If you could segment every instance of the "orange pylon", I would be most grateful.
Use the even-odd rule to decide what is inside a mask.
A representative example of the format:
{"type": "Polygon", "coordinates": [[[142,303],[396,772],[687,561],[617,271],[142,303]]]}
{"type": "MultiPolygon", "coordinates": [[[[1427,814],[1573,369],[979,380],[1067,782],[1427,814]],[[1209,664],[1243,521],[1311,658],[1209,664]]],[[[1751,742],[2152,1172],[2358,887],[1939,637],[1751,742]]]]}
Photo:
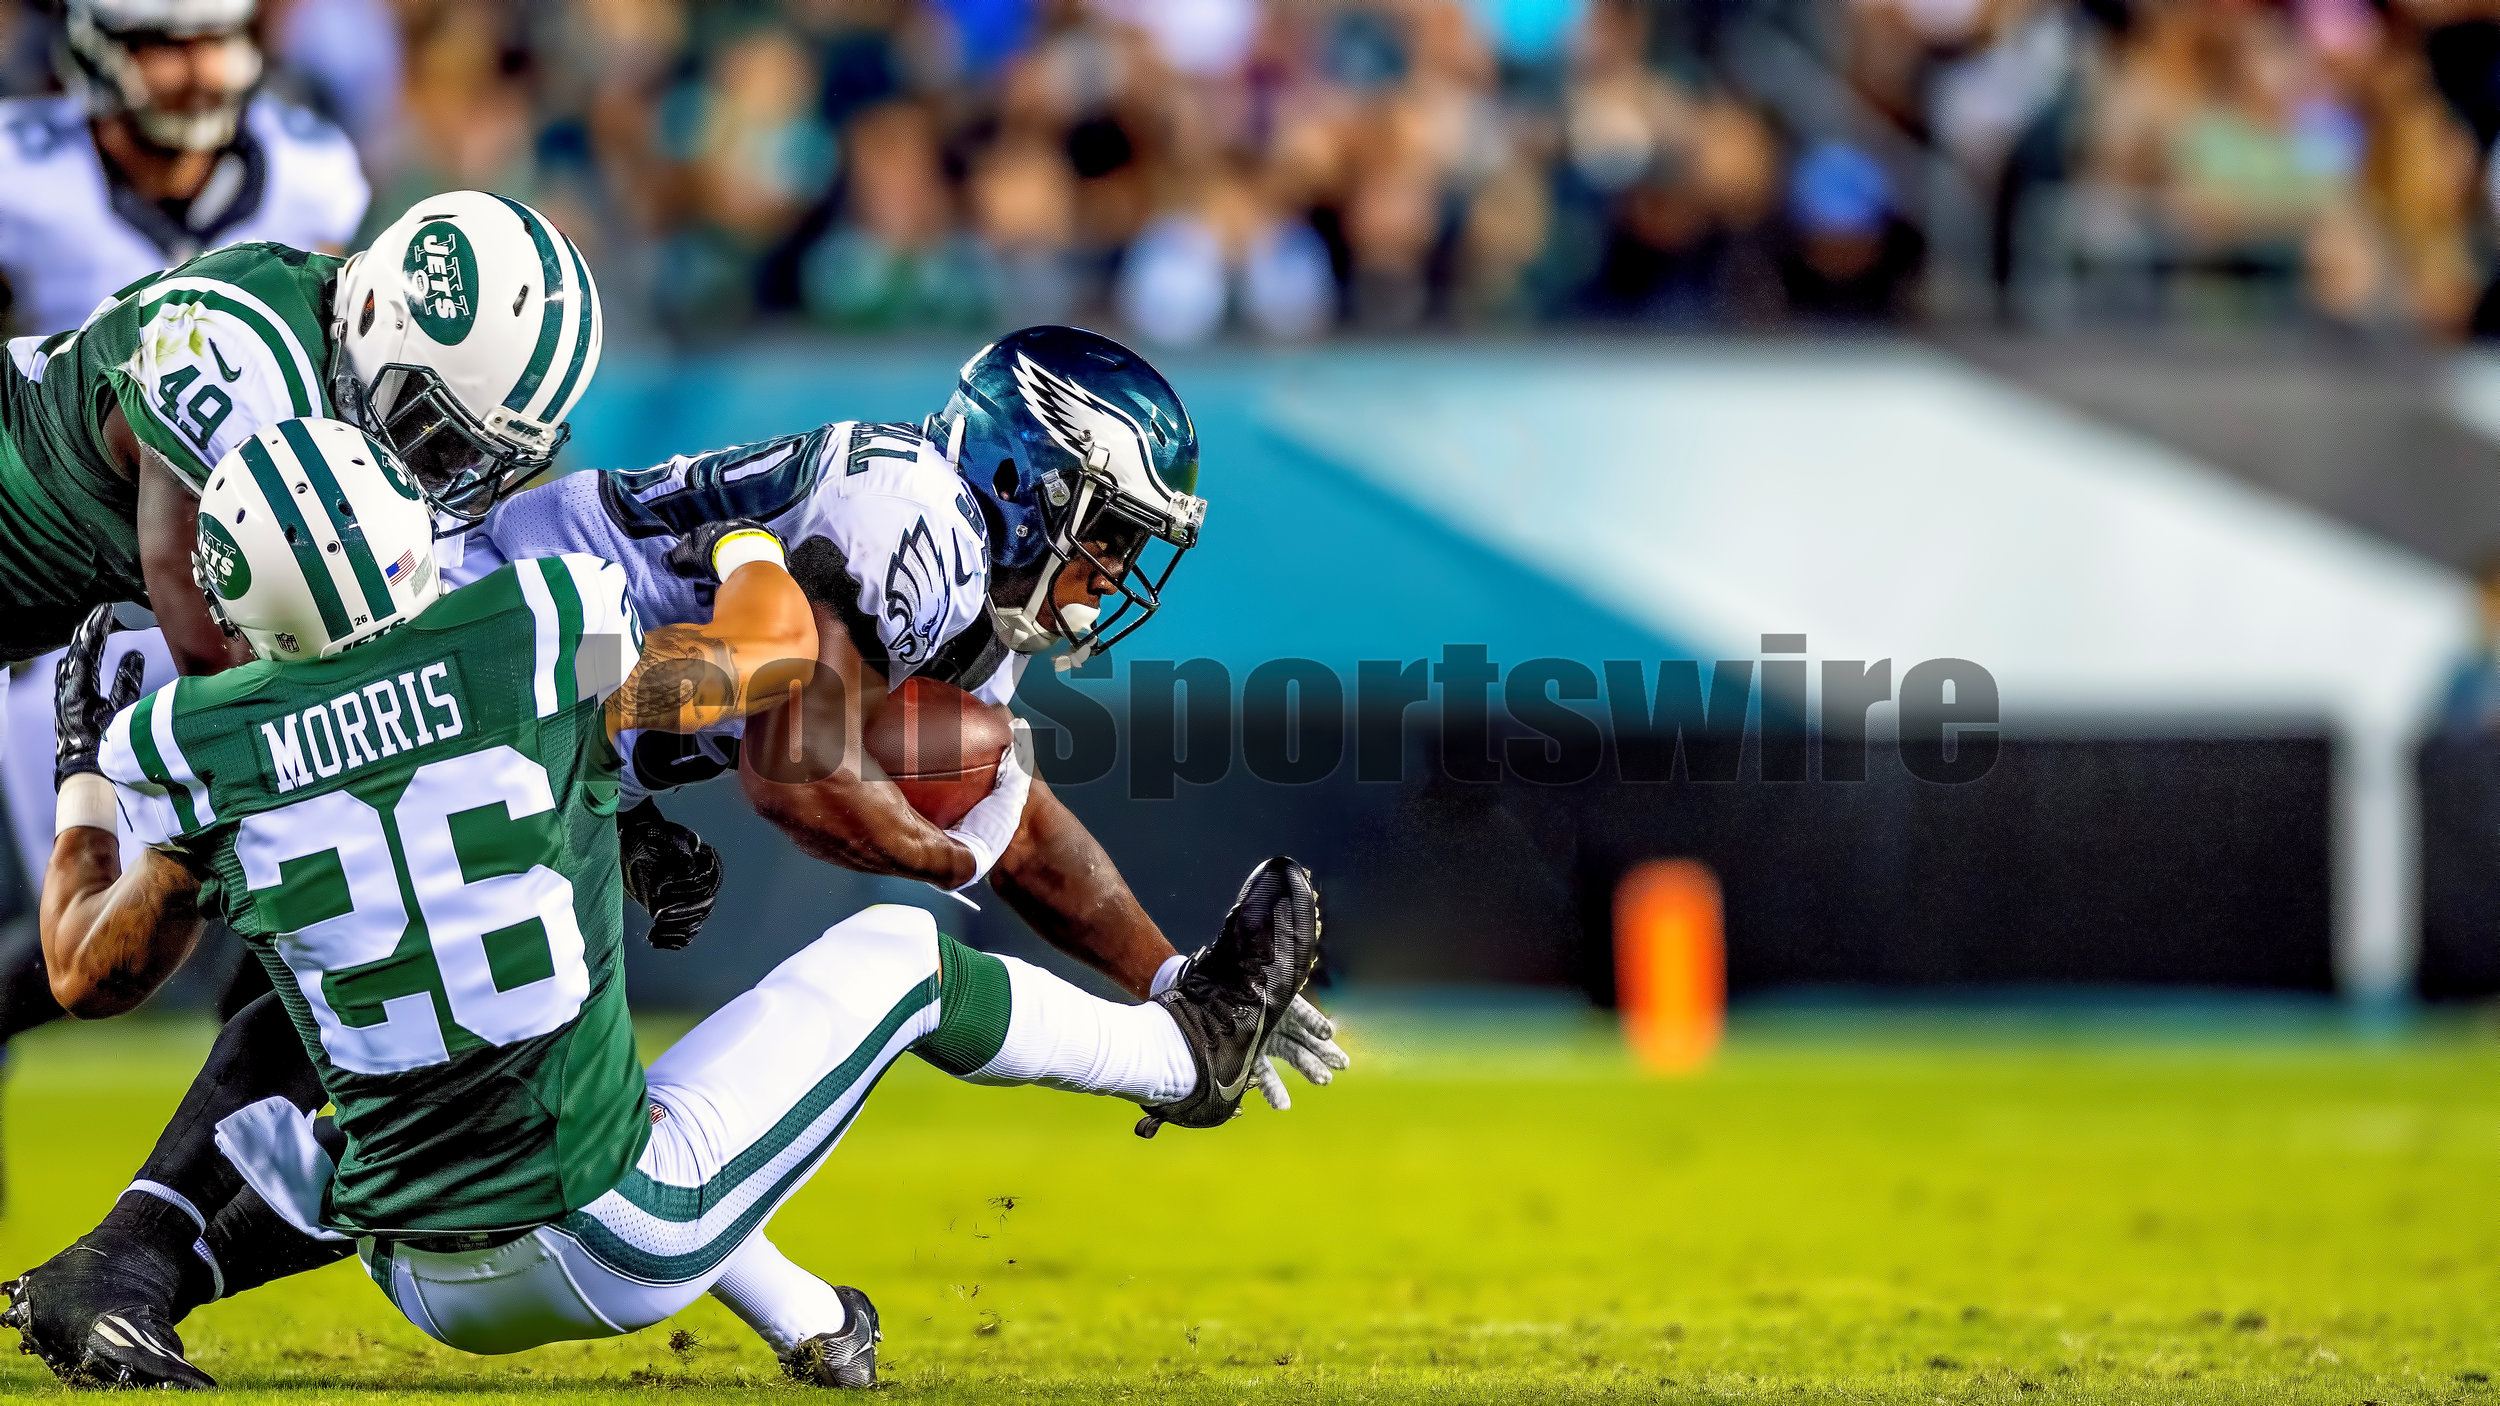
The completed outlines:
{"type": "Polygon", "coordinates": [[[1709,1063],[1724,1030],[1725,976],[1722,907],[1719,886],[1708,867],[1693,859],[1647,861],[1633,868],[1619,883],[1613,907],[1618,1002],[1628,1043],[1643,1065],[1662,1072],[1691,1072],[1709,1063]]]}

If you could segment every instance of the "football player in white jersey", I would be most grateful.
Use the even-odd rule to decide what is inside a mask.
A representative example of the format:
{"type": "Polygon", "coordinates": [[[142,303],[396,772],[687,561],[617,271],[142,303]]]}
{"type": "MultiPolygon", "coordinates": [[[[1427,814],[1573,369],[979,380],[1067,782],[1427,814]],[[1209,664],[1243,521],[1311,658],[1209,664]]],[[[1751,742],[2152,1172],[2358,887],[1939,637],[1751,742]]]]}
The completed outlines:
{"type": "MultiPolygon", "coordinates": [[[[129,285],[211,248],[260,240],[329,254],[343,251],[364,218],[371,193],[352,144],[328,119],[258,90],[263,60],[251,32],[257,0],[68,0],[58,59],[67,95],[0,100],[0,299],[12,335],[44,337],[75,328],[129,285]]],[[[37,886],[52,849],[54,737],[51,683],[61,652],[23,663],[0,711],[0,778],[23,874],[37,886]]],[[[117,636],[108,668],[133,651],[146,658],[145,687],[162,687],[176,672],[161,634],[148,630],[117,636]]]]}
{"type": "MultiPolygon", "coordinates": [[[[1031,656],[1063,644],[1079,660],[1128,636],[1160,607],[1160,591],[1199,531],[1196,433],[1175,392],[1147,362],[1109,339],[1071,328],[1041,327],[1004,337],[966,362],[947,408],[919,426],[848,423],[629,472],[576,474],[507,499],[457,545],[441,543],[443,578],[453,586],[485,577],[509,561],[577,552],[619,563],[634,610],[651,627],[707,617],[702,582],[681,575],[680,544],[735,520],[762,522],[788,544],[790,568],[816,611],[820,662],[844,681],[843,766],[789,780],[760,772],[736,724],[702,732],[696,749],[662,746],[663,733],[619,740],[630,763],[625,798],[736,771],[751,802],[807,852],[855,870],[917,878],[953,892],[984,879],[1041,935],[1142,998],[1170,1000],[1192,971],[1133,895],[1103,849],[1042,780],[1003,764],[997,794],[951,831],[924,820],[865,756],[860,734],[891,688],[922,674],[1004,703],[1031,656]]],[[[102,1227],[12,1286],[8,1317],[64,1372],[86,1351],[146,1380],[178,1380],[189,1370],[98,1343],[89,1326],[111,1312],[147,1322],[180,1350],[171,1325],[205,1296],[228,1294],[335,1258],[244,1203],[228,1216],[190,1209],[224,1203],[231,1172],[213,1143],[219,1122],[273,1094],[319,1105],[289,1024],[250,1013],[230,1023],[165,1135],[102,1227]]],[[[1221,1123],[1254,1083],[1275,1108],[1290,1106],[1274,1059],[1323,1084],[1348,1065],[1328,1019],[1298,995],[1272,1028],[1246,1033],[1250,1057],[1214,1068],[1199,1045],[1201,1098],[1150,1109],[1137,1130],[1221,1123]]],[[[730,1305],[752,1322],[763,1307],[740,1294],[730,1305]]],[[[710,905],[709,885],[689,901],[695,925],[710,905]]]]}
{"type": "Polygon", "coordinates": [[[364,218],[371,193],[351,143],[328,119],[256,90],[263,63],[250,31],[257,0],[68,0],[60,62],[67,95],[0,101],[0,271],[11,296],[10,334],[45,336],[76,327],[100,304],[139,279],[230,242],[270,241],[326,253],[342,252],[364,218]]]}

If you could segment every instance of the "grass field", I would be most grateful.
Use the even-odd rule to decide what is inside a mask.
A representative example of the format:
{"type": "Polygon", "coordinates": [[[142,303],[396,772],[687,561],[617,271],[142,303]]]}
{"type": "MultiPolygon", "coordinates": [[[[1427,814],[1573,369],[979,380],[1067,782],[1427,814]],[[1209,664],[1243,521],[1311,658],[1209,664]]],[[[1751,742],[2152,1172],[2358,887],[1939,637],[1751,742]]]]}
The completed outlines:
{"type": "MultiPolygon", "coordinates": [[[[1221,1133],[1133,1139],[1123,1105],[1034,1091],[972,1089],[907,1059],[772,1233],[802,1263],[869,1290],[884,1311],[886,1372],[898,1399],[2006,1401],[2379,1403],[2500,1400],[2500,1042],[2459,1025],[2376,1042],[2329,1033],[2024,1033],[2024,1022],[1742,1022],[1716,1070],[1688,1081],[1642,1079],[1585,1022],[1422,1020],[1385,1013],[1350,1021],[1359,1068],[1281,1117],[1257,1108],[1221,1133]]],[[[585,1401],[680,1387],[674,1401],[779,1389],[767,1352],[709,1300],[675,1322],[620,1340],[479,1360],[432,1345],[347,1265],[204,1310],[183,1326],[195,1357],[233,1388],[307,1404],[377,1391],[585,1401]]],[[[133,1168],[206,1044],[205,1025],[169,1021],[51,1030],[25,1042],[5,1098],[11,1198],[0,1232],[0,1268],[14,1272],[90,1224],[133,1168]]],[[[0,1354],[0,1395],[57,1391],[32,1359],[0,1354]]]]}

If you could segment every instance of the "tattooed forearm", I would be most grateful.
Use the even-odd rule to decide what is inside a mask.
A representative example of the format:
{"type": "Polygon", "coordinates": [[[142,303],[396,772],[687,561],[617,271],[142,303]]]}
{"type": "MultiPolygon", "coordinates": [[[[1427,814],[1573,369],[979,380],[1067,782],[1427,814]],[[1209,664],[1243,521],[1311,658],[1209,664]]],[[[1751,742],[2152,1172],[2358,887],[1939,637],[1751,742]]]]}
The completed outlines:
{"type": "Polygon", "coordinates": [[[739,685],[735,652],[730,644],[695,626],[679,625],[651,631],[643,642],[640,662],[611,697],[607,705],[613,729],[650,728],[681,731],[700,726],[736,708],[739,685]]]}

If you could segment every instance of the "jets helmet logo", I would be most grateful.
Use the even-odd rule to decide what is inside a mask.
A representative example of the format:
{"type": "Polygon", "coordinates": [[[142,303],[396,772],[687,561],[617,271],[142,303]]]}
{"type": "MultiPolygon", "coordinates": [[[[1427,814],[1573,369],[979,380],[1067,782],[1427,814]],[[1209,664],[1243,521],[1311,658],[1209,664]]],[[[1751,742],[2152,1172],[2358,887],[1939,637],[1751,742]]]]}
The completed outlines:
{"type": "Polygon", "coordinates": [[[251,573],[248,560],[225,525],[212,516],[203,515],[199,520],[200,532],[196,548],[197,574],[203,586],[213,589],[221,599],[238,600],[251,589],[251,573]]]}
{"type": "Polygon", "coordinates": [[[1018,353],[1014,365],[1015,378],[1024,401],[1055,442],[1081,462],[1098,450],[1108,456],[1108,467],[1116,483],[1132,485],[1156,481],[1143,431],[1135,419],[1114,404],[1018,353]]]}
{"type": "Polygon", "coordinates": [[[420,328],[433,340],[444,345],[456,345],[465,340],[474,322],[472,295],[476,277],[476,258],[465,235],[454,224],[439,220],[422,226],[408,245],[403,265],[409,311],[420,328]]]}

